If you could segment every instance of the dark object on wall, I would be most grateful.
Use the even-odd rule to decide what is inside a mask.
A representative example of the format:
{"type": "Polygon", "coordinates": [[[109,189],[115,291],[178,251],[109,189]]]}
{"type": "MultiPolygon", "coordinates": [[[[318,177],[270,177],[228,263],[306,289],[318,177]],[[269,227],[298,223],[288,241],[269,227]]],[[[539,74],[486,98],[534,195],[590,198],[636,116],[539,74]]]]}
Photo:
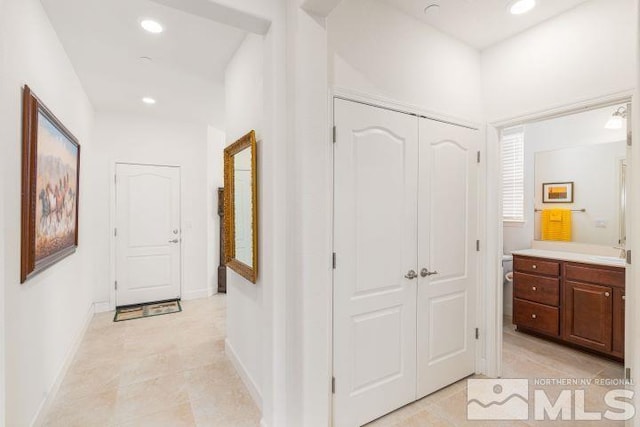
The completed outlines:
{"type": "Polygon", "coordinates": [[[218,293],[226,293],[226,271],[224,246],[224,223],[225,225],[224,216],[224,188],[220,187],[218,190],[218,214],[220,219],[219,242],[219,255],[218,278],[218,293]]]}
{"type": "Polygon", "coordinates": [[[22,183],[21,248],[21,283],[76,251],[78,244],[78,209],[80,158],[80,146],[77,140],[33,93],[27,85],[23,88],[22,183]]]}

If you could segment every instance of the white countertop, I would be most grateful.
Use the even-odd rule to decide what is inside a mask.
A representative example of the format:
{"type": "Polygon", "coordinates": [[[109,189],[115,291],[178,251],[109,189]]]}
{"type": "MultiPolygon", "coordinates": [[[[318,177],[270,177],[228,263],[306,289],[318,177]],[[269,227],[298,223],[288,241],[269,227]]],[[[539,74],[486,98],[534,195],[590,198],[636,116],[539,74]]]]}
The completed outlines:
{"type": "Polygon", "coordinates": [[[626,262],[622,259],[617,259],[614,257],[610,257],[587,254],[571,252],[544,250],[540,249],[527,249],[514,251],[511,254],[531,257],[544,258],[565,261],[582,263],[626,268],[626,262]]]}

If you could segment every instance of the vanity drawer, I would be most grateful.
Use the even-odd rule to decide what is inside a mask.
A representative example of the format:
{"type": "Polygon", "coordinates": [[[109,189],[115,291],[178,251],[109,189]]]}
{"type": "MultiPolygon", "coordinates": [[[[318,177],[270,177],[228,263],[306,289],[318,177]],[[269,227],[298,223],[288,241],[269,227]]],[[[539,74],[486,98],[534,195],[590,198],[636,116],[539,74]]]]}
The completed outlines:
{"type": "Polygon", "coordinates": [[[513,309],[514,315],[514,322],[517,326],[555,336],[559,335],[559,308],[514,298],[514,305],[513,309]]]}
{"type": "Polygon", "coordinates": [[[625,271],[623,268],[591,266],[580,264],[567,263],[565,267],[565,275],[567,280],[598,284],[619,287],[625,287],[625,271]]]}
{"type": "Polygon", "coordinates": [[[554,306],[558,306],[559,302],[560,290],[559,279],[515,272],[514,275],[514,297],[517,298],[554,306]]]}
{"type": "Polygon", "coordinates": [[[524,258],[516,256],[514,259],[514,271],[540,274],[554,276],[559,276],[560,272],[560,263],[553,261],[534,258],[524,258]]]}

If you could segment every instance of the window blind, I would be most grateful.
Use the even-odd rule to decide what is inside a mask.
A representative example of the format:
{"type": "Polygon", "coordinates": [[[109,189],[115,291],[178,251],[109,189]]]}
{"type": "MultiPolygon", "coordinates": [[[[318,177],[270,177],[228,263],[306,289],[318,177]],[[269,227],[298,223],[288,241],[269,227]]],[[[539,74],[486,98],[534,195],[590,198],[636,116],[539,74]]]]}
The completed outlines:
{"type": "Polygon", "coordinates": [[[524,221],[524,128],[521,126],[504,129],[502,133],[502,170],[503,192],[503,220],[508,221],[524,221]]]}

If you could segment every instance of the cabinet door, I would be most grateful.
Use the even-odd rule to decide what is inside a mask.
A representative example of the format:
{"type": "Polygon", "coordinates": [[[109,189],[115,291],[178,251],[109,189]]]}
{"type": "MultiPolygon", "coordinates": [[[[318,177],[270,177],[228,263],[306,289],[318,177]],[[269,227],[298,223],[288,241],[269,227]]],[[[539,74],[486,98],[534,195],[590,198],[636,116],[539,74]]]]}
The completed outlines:
{"type": "Polygon", "coordinates": [[[566,281],[564,291],[564,339],[570,342],[601,351],[610,352],[612,348],[612,333],[613,293],[610,287],[570,281],[566,281]]]}
{"type": "Polygon", "coordinates": [[[612,348],[614,354],[619,357],[624,357],[625,323],[625,290],[616,288],[613,291],[613,339],[612,348]]]}

